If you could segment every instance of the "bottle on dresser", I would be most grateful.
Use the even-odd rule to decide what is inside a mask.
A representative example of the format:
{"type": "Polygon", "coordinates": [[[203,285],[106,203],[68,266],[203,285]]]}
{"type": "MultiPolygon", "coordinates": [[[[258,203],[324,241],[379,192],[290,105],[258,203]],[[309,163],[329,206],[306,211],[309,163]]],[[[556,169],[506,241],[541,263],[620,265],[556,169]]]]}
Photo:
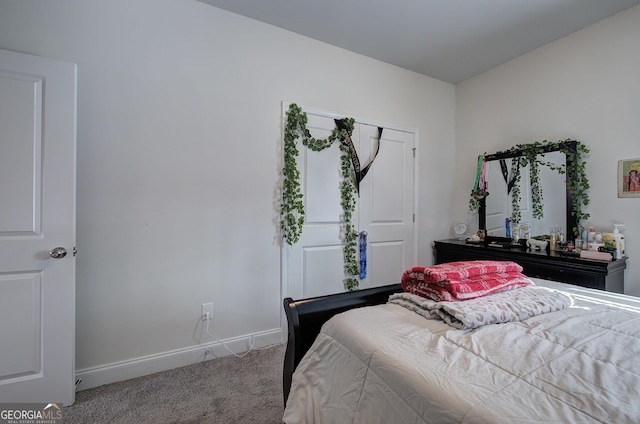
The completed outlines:
{"type": "Polygon", "coordinates": [[[609,233],[602,233],[604,247],[607,249],[615,249],[614,255],[615,259],[621,259],[625,254],[625,242],[624,235],[619,231],[619,227],[624,226],[624,224],[614,224],[614,228],[613,232],[609,233]]]}
{"type": "Polygon", "coordinates": [[[619,227],[623,227],[625,224],[614,224],[613,238],[616,249],[616,256],[618,260],[625,256],[625,239],[623,234],[619,232],[619,227]]]}

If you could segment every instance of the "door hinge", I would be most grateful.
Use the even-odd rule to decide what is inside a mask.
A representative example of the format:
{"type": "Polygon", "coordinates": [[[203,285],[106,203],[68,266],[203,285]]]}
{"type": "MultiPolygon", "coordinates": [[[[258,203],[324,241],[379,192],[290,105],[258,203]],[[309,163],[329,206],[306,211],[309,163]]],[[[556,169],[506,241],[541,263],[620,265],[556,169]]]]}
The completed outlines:
{"type": "Polygon", "coordinates": [[[74,245],[73,250],[73,257],[75,257],[77,253],[77,249],[74,245]]]}
{"type": "Polygon", "coordinates": [[[414,159],[416,156],[416,148],[414,148],[416,147],[412,148],[413,156],[414,159]]]}
{"type": "Polygon", "coordinates": [[[415,223],[416,217],[415,212],[413,215],[413,223],[415,223]]]}

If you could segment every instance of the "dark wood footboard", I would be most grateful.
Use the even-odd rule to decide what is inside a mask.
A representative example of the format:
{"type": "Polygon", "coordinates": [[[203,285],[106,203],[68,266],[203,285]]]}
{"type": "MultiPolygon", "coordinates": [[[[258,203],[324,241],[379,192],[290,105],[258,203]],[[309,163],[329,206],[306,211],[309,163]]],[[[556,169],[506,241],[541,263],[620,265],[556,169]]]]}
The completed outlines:
{"type": "Polygon", "coordinates": [[[290,391],[293,372],[318,335],[323,324],[332,317],[337,314],[353,308],[368,306],[386,303],[391,294],[403,291],[400,284],[390,285],[356,291],[299,300],[294,300],[286,297],[283,302],[288,322],[288,337],[283,370],[283,388],[285,405],[290,391]]]}

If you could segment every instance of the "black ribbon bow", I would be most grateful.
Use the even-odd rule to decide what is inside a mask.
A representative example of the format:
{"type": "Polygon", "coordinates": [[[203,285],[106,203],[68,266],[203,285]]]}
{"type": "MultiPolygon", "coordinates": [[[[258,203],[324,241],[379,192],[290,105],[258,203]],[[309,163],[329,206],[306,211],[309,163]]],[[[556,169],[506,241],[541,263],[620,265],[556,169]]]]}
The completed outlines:
{"type": "Polygon", "coordinates": [[[362,169],[361,168],[360,161],[356,150],[348,130],[348,127],[343,119],[334,119],[336,126],[342,131],[343,135],[342,141],[349,149],[351,155],[351,159],[355,174],[355,184],[356,190],[359,196],[359,185],[368,172],[373,162],[379,153],[381,137],[384,128],[378,127],[378,140],[376,152],[372,160],[362,169]]]}

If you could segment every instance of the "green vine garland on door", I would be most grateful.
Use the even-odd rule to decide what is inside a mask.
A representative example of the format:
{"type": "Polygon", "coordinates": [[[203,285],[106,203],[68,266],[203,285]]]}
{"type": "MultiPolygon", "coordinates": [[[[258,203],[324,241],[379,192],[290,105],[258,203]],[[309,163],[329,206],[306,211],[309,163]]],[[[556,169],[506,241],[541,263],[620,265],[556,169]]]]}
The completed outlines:
{"type": "MultiPolygon", "coordinates": [[[[299,152],[296,142],[301,135],[303,145],[314,151],[321,151],[331,146],[335,140],[344,140],[344,133],[336,127],[327,139],[317,139],[312,137],[307,127],[307,114],[295,104],[291,104],[287,113],[284,135],[284,156],[282,197],[280,225],[283,240],[291,246],[299,241],[302,231],[305,215],[302,192],[300,186],[300,172],[297,167],[296,162],[299,152]]],[[[355,174],[352,167],[350,150],[344,143],[340,143],[341,155],[341,170],[343,179],[340,184],[341,196],[341,205],[343,210],[344,262],[345,279],[344,284],[346,289],[352,291],[358,289],[359,281],[357,277],[359,272],[357,257],[357,238],[358,234],[352,222],[356,204],[356,191],[354,183],[355,174]]],[[[351,118],[344,118],[350,136],[353,131],[355,120],[351,118]]]]}
{"type": "MultiPolygon", "coordinates": [[[[586,161],[582,156],[589,153],[589,149],[579,141],[575,141],[577,150],[573,150],[567,145],[572,139],[565,139],[554,143],[546,140],[527,144],[518,144],[507,150],[496,152],[495,155],[510,154],[520,154],[520,159],[512,158],[512,170],[530,165],[530,182],[532,201],[533,217],[539,219],[543,217],[543,193],[539,178],[539,166],[546,166],[560,174],[566,174],[565,166],[559,166],[544,159],[544,152],[550,148],[564,153],[567,158],[566,162],[572,166],[571,173],[573,177],[567,181],[567,188],[572,194],[573,213],[576,217],[578,226],[580,222],[588,219],[590,215],[584,211],[583,207],[589,205],[589,198],[587,191],[590,187],[586,171],[586,161]]],[[[514,223],[519,223],[521,218],[520,209],[520,191],[521,173],[515,170],[516,180],[511,192],[512,210],[512,219],[514,223]]],[[[470,203],[470,210],[476,210],[479,206],[479,202],[471,198],[470,203]]],[[[578,228],[573,228],[574,235],[578,235],[578,228]]]]}

